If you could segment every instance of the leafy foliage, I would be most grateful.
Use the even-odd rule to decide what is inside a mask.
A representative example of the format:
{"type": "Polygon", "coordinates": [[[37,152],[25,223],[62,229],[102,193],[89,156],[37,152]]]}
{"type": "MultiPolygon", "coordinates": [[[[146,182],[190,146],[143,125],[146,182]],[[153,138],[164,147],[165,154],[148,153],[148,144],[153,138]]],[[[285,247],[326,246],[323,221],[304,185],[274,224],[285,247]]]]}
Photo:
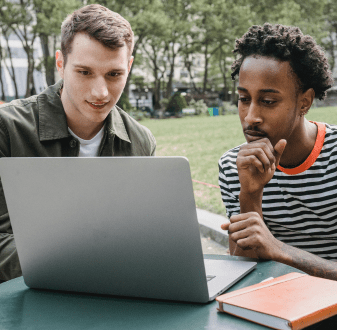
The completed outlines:
{"type": "Polygon", "coordinates": [[[128,95],[124,92],[123,92],[120,98],[117,103],[117,107],[118,106],[122,109],[127,112],[133,111],[134,109],[134,108],[131,104],[129,100],[128,95]]]}
{"type": "Polygon", "coordinates": [[[181,112],[183,108],[187,108],[187,103],[184,97],[179,93],[175,93],[171,98],[169,102],[166,110],[170,112],[175,112],[173,113],[177,114],[181,112]]]}
{"type": "Polygon", "coordinates": [[[189,102],[189,107],[192,108],[194,108],[196,112],[194,113],[197,115],[204,114],[208,114],[208,108],[205,102],[201,99],[197,101],[193,99],[189,102]]]}
{"type": "MultiPolygon", "coordinates": [[[[233,59],[232,49],[234,48],[235,40],[243,35],[251,25],[262,25],[266,22],[298,26],[306,34],[312,35],[319,43],[323,43],[330,56],[331,67],[335,66],[335,58],[337,54],[337,31],[336,0],[284,0],[278,1],[260,0],[143,0],[100,0],[99,3],[119,13],[129,21],[135,34],[134,60],[125,89],[127,94],[134,68],[143,68],[149,73],[143,83],[147,85],[151,84],[155,103],[154,107],[159,110],[161,98],[170,98],[173,92],[173,82],[178,79],[173,75],[178,61],[183,64],[191,82],[191,89],[202,95],[211,89],[219,90],[221,85],[227,101],[235,102],[235,85],[230,78],[230,64],[233,59]],[[203,57],[202,63],[195,63],[196,54],[203,57]],[[198,83],[197,78],[201,72],[202,81],[198,83]]],[[[21,41],[27,56],[28,67],[27,86],[27,96],[30,89],[28,85],[32,83],[32,71],[37,67],[45,73],[48,84],[53,83],[55,67],[55,48],[59,40],[61,23],[72,11],[86,4],[97,3],[97,0],[0,0],[0,28],[2,33],[9,30],[16,33],[21,41]],[[43,58],[35,63],[32,54],[34,48],[33,43],[36,38],[40,38],[43,50],[43,58]]]]}

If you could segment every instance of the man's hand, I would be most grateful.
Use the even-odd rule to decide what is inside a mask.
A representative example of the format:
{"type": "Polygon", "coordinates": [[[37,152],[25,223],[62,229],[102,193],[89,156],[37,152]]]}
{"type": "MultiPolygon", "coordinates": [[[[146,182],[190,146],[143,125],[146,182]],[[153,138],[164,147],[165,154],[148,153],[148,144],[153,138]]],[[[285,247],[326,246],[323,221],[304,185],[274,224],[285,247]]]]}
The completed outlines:
{"type": "Polygon", "coordinates": [[[224,224],[220,227],[224,230],[228,230],[230,239],[240,248],[244,250],[252,250],[258,258],[277,260],[282,253],[282,247],[283,243],[276,239],[270,232],[260,215],[255,211],[232,216],[229,223],[224,224]]]}
{"type": "Polygon", "coordinates": [[[286,140],[282,139],[273,147],[268,138],[263,138],[241,146],[241,147],[237,157],[237,166],[239,178],[241,186],[241,191],[247,194],[261,192],[266,184],[270,181],[274,174],[286,145],[286,140]]]}

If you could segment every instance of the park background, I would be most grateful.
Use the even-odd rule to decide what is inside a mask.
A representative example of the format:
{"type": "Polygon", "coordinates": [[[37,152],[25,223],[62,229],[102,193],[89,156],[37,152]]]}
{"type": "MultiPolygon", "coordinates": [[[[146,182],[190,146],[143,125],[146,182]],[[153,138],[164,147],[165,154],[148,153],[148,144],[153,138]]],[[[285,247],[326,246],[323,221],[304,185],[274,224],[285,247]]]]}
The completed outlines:
{"type": "MultiPolygon", "coordinates": [[[[80,0],[0,0],[0,98],[7,102],[13,99],[26,97],[39,92],[59,79],[55,66],[55,51],[60,47],[60,25],[67,15],[83,5],[99,3],[121,14],[130,22],[135,35],[134,62],[123,94],[118,104],[152,131],[157,141],[157,156],[184,156],[189,159],[197,207],[219,214],[225,214],[218,186],[218,160],[224,152],[244,142],[244,138],[237,113],[237,102],[236,81],[231,81],[230,66],[234,59],[233,50],[236,38],[241,37],[251,25],[262,25],[266,22],[299,26],[304,34],[311,34],[326,51],[334,78],[337,79],[337,0],[283,0],[279,1],[259,0],[119,0],[84,1],[80,0]],[[219,107],[220,116],[209,116],[208,107],[219,107]],[[183,108],[195,109],[194,115],[183,115],[183,108]]],[[[316,101],[306,118],[313,120],[337,124],[337,85],[329,90],[326,102],[316,101]]]]}

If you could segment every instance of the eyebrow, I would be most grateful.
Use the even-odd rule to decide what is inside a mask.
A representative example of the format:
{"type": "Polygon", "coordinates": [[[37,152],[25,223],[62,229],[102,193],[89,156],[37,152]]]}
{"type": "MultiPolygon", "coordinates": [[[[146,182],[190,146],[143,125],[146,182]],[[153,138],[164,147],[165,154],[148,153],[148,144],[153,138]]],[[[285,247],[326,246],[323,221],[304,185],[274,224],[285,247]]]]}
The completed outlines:
{"type": "MultiPolygon", "coordinates": [[[[262,89],[260,90],[259,91],[259,92],[266,93],[281,93],[277,90],[273,89],[262,89]]],[[[237,90],[248,92],[249,91],[245,88],[239,86],[238,85],[237,90]]]]}
{"type": "MultiPolygon", "coordinates": [[[[91,70],[93,69],[89,67],[84,65],[78,64],[74,64],[73,67],[76,68],[80,68],[86,70],[91,70]]],[[[112,69],[107,72],[123,72],[125,71],[124,67],[122,70],[122,68],[120,69],[112,69]]]]}

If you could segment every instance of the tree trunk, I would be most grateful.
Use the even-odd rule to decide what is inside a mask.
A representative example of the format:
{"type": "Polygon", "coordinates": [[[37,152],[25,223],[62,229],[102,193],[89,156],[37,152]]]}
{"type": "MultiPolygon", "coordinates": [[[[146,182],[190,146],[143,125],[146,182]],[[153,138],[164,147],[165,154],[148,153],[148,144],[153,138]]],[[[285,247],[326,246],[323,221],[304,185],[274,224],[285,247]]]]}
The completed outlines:
{"type": "Polygon", "coordinates": [[[134,59],[133,61],[133,65],[132,65],[129,73],[128,76],[126,84],[124,88],[124,93],[129,97],[130,88],[130,84],[132,75],[132,70],[133,72],[134,65],[136,58],[138,48],[139,48],[143,38],[143,36],[140,36],[134,46],[133,55],[134,59]]]}
{"type": "Polygon", "coordinates": [[[48,86],[55,84],[55,73],[54,69],[55,65],[55,60],[54,56],[50,57],[49,46],[49,40],[48,35],[41,33],[40,34],[40,40],[42,48],[43,53],[43,57],[45,72],[46,81],[48,86]]]}
{"type": "Polygon", "coordinates": [[[172,90],[173,79],[175,64],[174,65],[175,56],[173,56],[173,59],[170,65],[170,70],[169,79],[167,85],[166,94],[166,98],[170,99],[169,98],[171,97],[173,89],[172,90]]]}
{"type": "MultiPolygon", "coordinates": [[[[1,67],[2,61],[2,46],[0,42],[0,77],[1,91],[2,97],[0,98],[4,101],[5,101],[5,97],[4,86],[2,78],[2,65],[1,67]]],[[[1,39],[0,41],[1,43],[1,39]]]]}
{"type": "Polygon", "coordinates": [[[154,94],[153,92],[154,98],[154,102],[153,106],[155,110],[159,110],[161,108],[160,101],[160,86],[161,88],[160,80],[156,74],[154,84],[154,94]]]}
{"type": "Polygon", "coordinates": [[[11,50],[9,44],[8,36],[7,33],[4,33],[5,41],[6,39],[7,48],[7,52],[10,63],[10,71],[4,59],[4,62],[5,66],[7,69],[13,82],[15,93],[15,98],[18,99],[19,97],[18,89],[16,79],[15,71],[13,63],[11,50]]]}
{"type": "Polygon", "coordinates": [[[208,55],[208,45],[206,42],[204,55],[205,61],[205,67],[203,83],[203,93],[205,93],[207,87],[208,71],[208,60],[209,62],[208,55]]]}
{"type": "Polygon", "coordinates": [[[25,96],[26,98],[36,93],[34,83],[33,75],[35,63],[34,62],[33,53],[34,49],[32,48],[26,48],[26,52],[28,60],[27,74],[27,78],[26,83],[27,83],[26,87],[26,91],[25,96]]]}

